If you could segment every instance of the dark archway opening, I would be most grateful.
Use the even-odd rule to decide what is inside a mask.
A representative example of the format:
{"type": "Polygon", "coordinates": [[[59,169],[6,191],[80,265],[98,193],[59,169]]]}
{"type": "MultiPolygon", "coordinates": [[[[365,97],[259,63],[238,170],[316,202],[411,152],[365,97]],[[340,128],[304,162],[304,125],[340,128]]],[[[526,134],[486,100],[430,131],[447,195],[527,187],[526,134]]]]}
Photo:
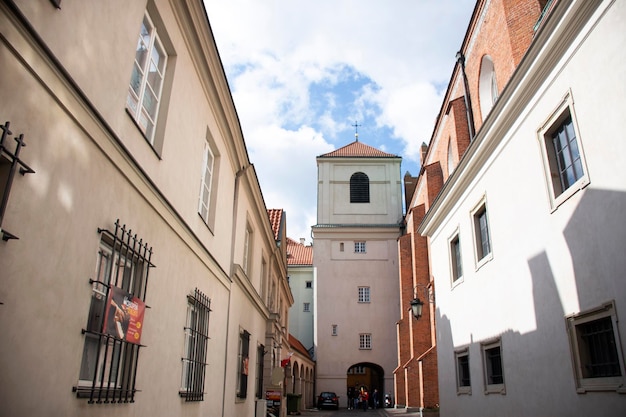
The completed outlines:
{"type": "Polygon", "coordinates": [[[385,391],[384,382],[384,371],[382,367],[374,363],[362,362],[350,366],[347,371],[346,386],[348,397],[356,398],[361,390],[367,390],[369,395],[368,404],[368,408],[375,408],[375,398],[378,402],[378,408],[381,408],[383,399],[382,396],[385,391]]]}

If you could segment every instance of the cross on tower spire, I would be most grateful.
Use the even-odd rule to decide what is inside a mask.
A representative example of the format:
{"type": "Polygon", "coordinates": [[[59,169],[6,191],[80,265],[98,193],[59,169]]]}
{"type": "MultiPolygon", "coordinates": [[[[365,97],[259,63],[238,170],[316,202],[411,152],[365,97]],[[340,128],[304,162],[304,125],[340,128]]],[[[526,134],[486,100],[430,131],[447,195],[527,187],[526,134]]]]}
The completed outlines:
{"type": "Polygon", "coordinates": [[[361,126],[357,121],[354,122],[356,123],[351,126],[355,127],[355,139],[358,143],[358,127],[361,126]]]}

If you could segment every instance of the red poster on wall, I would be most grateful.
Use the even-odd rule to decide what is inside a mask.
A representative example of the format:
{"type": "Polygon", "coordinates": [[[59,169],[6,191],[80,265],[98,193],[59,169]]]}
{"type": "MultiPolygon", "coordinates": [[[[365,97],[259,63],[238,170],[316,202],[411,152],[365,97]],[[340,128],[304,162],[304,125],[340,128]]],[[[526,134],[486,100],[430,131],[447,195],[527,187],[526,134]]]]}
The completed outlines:
{"type": "Polygon", "coordinates": [[[115,286],[110,287],[107,308],[103,329],[104,333],[108,334],[120,339],[136,344],[140,344],[145,308],[145,303],[136,297],[115,286]]]}

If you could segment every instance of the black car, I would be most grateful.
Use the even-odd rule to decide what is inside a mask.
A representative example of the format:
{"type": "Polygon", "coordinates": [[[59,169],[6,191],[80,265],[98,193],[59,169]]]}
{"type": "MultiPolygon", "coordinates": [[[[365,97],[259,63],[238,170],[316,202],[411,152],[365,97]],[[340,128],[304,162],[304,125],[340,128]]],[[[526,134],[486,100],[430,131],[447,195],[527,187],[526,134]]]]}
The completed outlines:
{"type": "Polygon", "coordinates": [[[323,392],[319,395],[317,405],[319,409],[326,407],[337,409],[339,408],[339,397],[333,392],[323,392]]]}

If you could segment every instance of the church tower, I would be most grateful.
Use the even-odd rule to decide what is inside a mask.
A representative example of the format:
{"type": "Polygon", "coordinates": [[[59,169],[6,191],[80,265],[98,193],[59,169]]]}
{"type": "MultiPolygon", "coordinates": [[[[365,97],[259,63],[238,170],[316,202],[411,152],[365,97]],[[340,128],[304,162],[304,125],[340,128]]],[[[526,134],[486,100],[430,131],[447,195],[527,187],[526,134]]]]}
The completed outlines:
{"type": "Polygon", "coordinates": [[[377,389],[380,402],[385,393],[393,393],[393,371],[397,365],[396,324],[399,318],[398,238],[401,233],[403,215],[400,167],[401,157],[384,152],[360,142],[357,137],[355,141],[343,147],[317,157],[318,177],[317,223],[313,228],[313,263],[317,271],[315,307],[316,314],[315,333],[315,349],[317,364],[317,394],[323,391],[334,391],[341,397],[340,407],[347,407],[346,393],[350,387],[366,387],[371,394],[377,389]]]}

